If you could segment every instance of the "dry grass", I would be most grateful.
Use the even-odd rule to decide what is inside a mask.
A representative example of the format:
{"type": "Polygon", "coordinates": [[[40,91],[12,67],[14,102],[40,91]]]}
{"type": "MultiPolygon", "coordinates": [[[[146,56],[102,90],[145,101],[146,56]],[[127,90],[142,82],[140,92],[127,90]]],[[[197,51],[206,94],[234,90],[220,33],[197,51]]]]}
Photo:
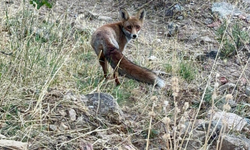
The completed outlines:
{"type": "MultiPolygon", "coordinates": [[[[123,149],[133,145],[140,149],[188,149],[188,142],[193,139],[193,132],[198,119],[202,118],[208,121],[211,128],[211,118],[207,117],[208,109],[213,112],[217,101],[225,98],[226,94],[235,94],[235,89],[221,94],[218,90],[217,64],[220,58],[216,57],[210,70],[203,69],[210,62],[201,63],[196,61],[195,55],[211,45],[203,45],[198,42],[189,43],[178,39],[178,37],[168,38],[163,33],[167,31],[164,22],[165,17],[159,20],[161,26],[148,19],[138,40],[132,42],[127,48],[125,55],[136,64],[158,71],[166,72],[162,76],[167,82],[166,88],[160,90],[155,87],[121,77],[122,85],[116,88],[113,80],[102,81],[102,73],[95,54],[89,44],[90,36],[94,29],[106,22],[92,21],[78,17],[75,21],[71,14],[66,11],[62,13],[45,9],[37,10],[26,3],[12,5],[4,3],[6,9],[1,13],[0,36],[0,87],[0,135],[4,135],[9,139],[30,143],[30,149],[74,149],[86,147],[97,149],[110,148],[123,149]],[[91,114],[87,107],[82,103],[79,95],[97,92],[111,93],[120,105],[124,113],[125,121],[119,124],[111,123],[107,120],[91,114]],[[83,120],[72,121],[66,113],[71,107],[75,110],[78,118],[83,118],[83,120]],[[75,98],[65,99],[64,95],[74,92],[75,98]],[[157,60],[151,61],[147,60],[149,56],[156,56],[157,60]],[[210,94],[208,89],[212,89],[210,94]]],[[[201,149],[207,149],[210,145],[209,141],[212,135],[208,131],[201,149]]],[[[242,68],[238,81],[244,74],[248,65],[249,58],[242,68]]],[[[205,27],[191,24],[190,26],[196,30],[200,30],[205,27]]],[[[231,111],[225,102],[224,111],[231,111]]],[[[220,134],[227,132],[222,127],[220,134]]],[[[191,34],[192,30],[180,34],[191,34]]],[[[244,108],[239,112],[244,112],[250,108],[244,108]]],[[[221,149],[218,141],[216,149],[221,149]]],[[[97,4],[91,8],[95,9],[97,4]]],[[[158,10],[160,14],[163,10],[158,10]]],[[[220,51],[223,43],[218,50],[220,51]]],[[[236,94],[235,98],[240,97],[236,94]]],[[[246,113],[240,114],[244,116],[246,113]]]]}

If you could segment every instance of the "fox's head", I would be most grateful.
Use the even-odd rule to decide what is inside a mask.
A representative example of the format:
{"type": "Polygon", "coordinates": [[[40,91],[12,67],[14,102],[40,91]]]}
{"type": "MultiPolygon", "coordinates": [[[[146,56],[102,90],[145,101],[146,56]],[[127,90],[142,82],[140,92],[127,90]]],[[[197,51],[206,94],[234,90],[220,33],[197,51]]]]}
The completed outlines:
{"type": "Polygon", "coordinates": [[[121,8],[120,11],[120,17],[123,27],[122,29],[125,34],[127,38],[127,39],[131,40],[129,39],[134,39],[138,37],[138,34],[143,24],[143,23],[146,13],[144,9],[139,10],[135,16],[130,16],[128,12],[125,9],[121,8]]]}

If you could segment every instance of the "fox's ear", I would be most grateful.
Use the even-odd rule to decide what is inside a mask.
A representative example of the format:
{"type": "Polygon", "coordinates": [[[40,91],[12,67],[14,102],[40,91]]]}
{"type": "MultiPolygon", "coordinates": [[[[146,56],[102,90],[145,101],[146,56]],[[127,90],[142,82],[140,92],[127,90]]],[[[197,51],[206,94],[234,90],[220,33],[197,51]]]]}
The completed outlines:
{"type": "Polygon", "coordinates": [[[119,10],[120,14],[120,19],[123,21],[125,21],[129,19],[130,18],[129,14],[124,8],[120,8],[120,12],[119,10]]]}
{"type": "Polygon", "coordinates": [[[146,11],[144,9],[140,9],[137,14],[137,18],[141,21],[143,22],[146,15],[146,11]]]}

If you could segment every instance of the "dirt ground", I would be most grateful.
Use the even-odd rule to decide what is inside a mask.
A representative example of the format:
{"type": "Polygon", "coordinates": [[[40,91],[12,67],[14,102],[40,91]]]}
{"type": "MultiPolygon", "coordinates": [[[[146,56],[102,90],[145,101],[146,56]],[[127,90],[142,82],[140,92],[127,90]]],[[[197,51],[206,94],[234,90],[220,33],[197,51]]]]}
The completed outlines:
{"type": "MultiPolygon", "coordinates": [[[[124,53],[131,61],[135,61],[140,64],[145,64],[150,67],[155,71],[162,71],[162,77],[166,80],[167,84],[165,95],[171,95],[171,77],[175,75],[170,72],[166,71],[166,65],[183,60],[192,62],[193,65],[198,68],[193,81],[187,82],[183,79],[180,80],[180,92],[177,100],[180,107],[184,106],[184,102],[188,102],[192,105],[198,105],[202,96],[203,91],[207,86],[213,88],[218,81],[219,85],[217,91],[219,96],[224,97],[229,93],[234,95],[234,101],[237,103],[250,103],[249,95],[246,95],[246,87],[250,85],[249,43],[247,43],[238,50],[236,55],[224,58],[220,57],[216,58],[216,54],[221,48],[221,43],[218,42],[216,32],[219,27],[215,23],[221,21],[219,17],[211,12],[212,1],[204,1],[194,2],[186,0],[172,1],[167,2],[159,0],[159,1],[146,0],[140,1],[110,0],[71,0],[57,0],[52,9],[42,7],[39,13],[42,18],[47,15],[51,10],[51,15],[57,16],[61,16],[67,13],[67,24],[72,24],[76,29],[81,30],[88,28],[92,32],[101,25],[119,20],[118,11],[120,7],[123,7],[133,14],[140,8],[144,8],[147,12],[145,24],[139,36],[139,39],[130,43],[124,53]],[[97,16],[103,16],[113,18],[104,20],[96,18],[91,18],[93,14],[97,16]],[[147,60],[151,56],[155,56],[158,60],[151,63],[147,60]],[[178,59],[174,60],[173,55],[178,59]]],[[[32,149],[40,149],[39,146],[43,147],[44,149],[54,147],[54,149],[73,149],[79,146],[88,150],[95,149],[144,149],[146,142],[147,128],[140,128],[149,122],[144,119],[148,117],[147,110],[138,110],[139,107],[149,109],[146,106],[130,107],[130,105],[123,105],[122,110],[127,121],[120,123],[111,123],[107,121],[98,120],[92,115],[85,114],[86,119],[83,126],[76,123],[69,123],[72,128],[69,132],[51,133],[44,133],[32,140],[32,149]],[[88,128],[88,133],[80,130],[88,128]],[[138,111],[142,114],[139,118],[137,115],[138,111]],[[78,141],[70,146],[71,141],[78,141]],[[40,144],[34,141],[42,141],[40,144]],[[53,146],[46,146],[52,143],[53,146]],[[98,128],[101,124],[103,128],[98,128]],[[80,132],[85,134],[79,135],[80,132]],[[95,145],[93,149],[92,145],[95,145]]],[[[151,131],[152,136],[150,149],[166,149],[164,140],[161,137],[164,133],[155,133],[158,131],[163,132],[167,129],[162,125],[160,117],[152,121],[155,129],[151,131]]],[[[9,6],[18,10],[22,0],[5,0],[1,1],[0,10],[1,16],[4,16],[4,12],[9,6]]],[[[51,102],[61,101],[60,90],[51,91],[45,97],[46,101],[51,102]]],[[[136,101],[138,95],[148,92],[144,87],[141,86],[137,89],[131,91],[130,100],[136,101]]],[[[232,22],[240,22],[244,29],[249,32],[249,23],[238,17],[234,17],[232,22]]],[[[205,101],[201,108],[199,117],[203,118],[211,103],[205,101]]],[[[237,109],[232,111],[248,118],[250,114],[248,111],[242,112],[237,109]]],[[[58,124],[57,116],[61,112],[55,109],[55,115],[49,118],[58,124]]],[[[76,109],[77,114],[82,112],[84,108],[80,108],[72,101],[72,108],[76,109]]],[[[189,109],[187,118],[191,119],[195,113],[195,109],[189,109]]],[[[174,101],[172,96],[166,97],[167,100],[174,101]]],[[[217,105],[222,101],[221,98],[217,105]]],[[[241,9],[247,9],[246,6],[241,9]]],[[[64,90],[63,94],[67,94],[64,90]]],[[[16,12],[9,12],[14,14],[16,12]]],[[[59,106],[65,108],[64,106],[59,106]]]]}

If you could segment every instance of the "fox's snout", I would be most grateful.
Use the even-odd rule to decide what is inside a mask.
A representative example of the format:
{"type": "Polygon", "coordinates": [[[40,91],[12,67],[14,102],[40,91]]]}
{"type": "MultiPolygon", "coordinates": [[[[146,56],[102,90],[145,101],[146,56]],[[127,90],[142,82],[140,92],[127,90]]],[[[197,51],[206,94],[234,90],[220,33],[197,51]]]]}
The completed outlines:
{"type": "Polygon", "coordinates": [[[138,38],[137,37],[137,34],[131,34],[131,38],[134,39],[138,38]]]}
{"type": "Polygon", "coordinates": [[[127,32],[131,33],[130,34],[130,38],[132,39],[136,39],[137,38],[139,33],[139,29],[135,29],[137,28],[133,29],[127,32]]]}

